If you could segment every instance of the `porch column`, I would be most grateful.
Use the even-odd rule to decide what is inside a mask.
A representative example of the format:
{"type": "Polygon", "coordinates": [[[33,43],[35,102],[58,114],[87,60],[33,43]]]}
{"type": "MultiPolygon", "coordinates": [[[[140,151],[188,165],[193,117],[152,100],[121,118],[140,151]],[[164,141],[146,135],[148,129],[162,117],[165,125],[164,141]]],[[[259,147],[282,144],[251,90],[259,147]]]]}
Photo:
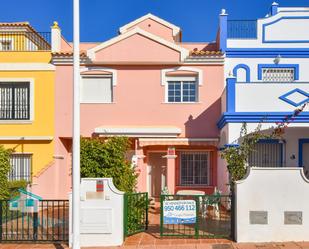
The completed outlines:
{"type": "Polygon", "coordinates": [[[147,167],[145,163],[144,162],[145,154],[144,156],[142,147],[138,147],[135,151],[134,159],[136,162],[136,170],[138,174],[137,185],[137,191],[140,192],[147,192],[147,167]]]}
{"type": "Polygon", "coordinates": [[[170,194],[175,194],[175,174],[176,166],[175,168],[176,161],[177,160],[175,160],[177,156],[175,153],[175,148],[173,147],[169,147],[166,156],[163,157],[167,159],[167,169],[166,171],[167,175],[166,179],[167,183],[167,187],[170,194]]]}

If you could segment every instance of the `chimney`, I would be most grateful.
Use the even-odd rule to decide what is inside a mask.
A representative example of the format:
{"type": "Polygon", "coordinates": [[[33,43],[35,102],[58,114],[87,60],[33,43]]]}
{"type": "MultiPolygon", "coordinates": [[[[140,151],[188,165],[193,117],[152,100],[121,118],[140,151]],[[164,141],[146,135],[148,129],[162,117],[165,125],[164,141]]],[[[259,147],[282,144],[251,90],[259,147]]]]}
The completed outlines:
{"type": "Polygon", "coordinates": [[[271,16],[273,16],[277,14],[278,12],[278,8],[279,4],[275,2],[273,2],[271,6],[271,16]]]}
{"type": "Polygon", "coordinates": [[[51,51],[54,52],[60,52],[61,48],[61,30],[59,26],[58,27],[58,22],[54,21],[53,26],[51,28],[51,51]]]}

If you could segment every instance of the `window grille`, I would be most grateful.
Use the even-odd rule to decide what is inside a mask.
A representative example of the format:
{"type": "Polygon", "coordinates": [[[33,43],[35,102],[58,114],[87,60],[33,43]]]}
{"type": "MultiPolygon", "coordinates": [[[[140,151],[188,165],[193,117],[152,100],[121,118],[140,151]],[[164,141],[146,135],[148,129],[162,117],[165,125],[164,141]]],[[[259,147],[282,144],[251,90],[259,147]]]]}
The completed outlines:
{"type": "Polygon", "coordinates": [[[2,83],[0,81],[0,120],[26,120],[30,119],[30,95],[29,82],[24,82],[2,83]]]}
{"type": "Polygon", "coordinates": [[[262,167],[281,167],[282,165],[282,146],[284,146],[280,143],[258,143],[254,145],[253,150],[250,154],[249,157],[249,161],[248,159],[249,166],[262,167]]]}
{"type": "Polygon", "coordinates": [[[196,102],[197,100],[197,86],[196,81],[168,81],[168,102],[196,102]]]}
{"type": "Polygon", "coordinates": [[[17,180],[22,180],[31,181],[31,177],[32,159],[32,155],[30,154],[12,154],[10,160],[11,165],[11,169],[9,173],[9,177],[8,177],[10,181],[17,180]]]}
{"type": "Polygon", "coordinates": [[[182,152],[180,157],[180,184],[183,185],[187,186],[192,185],[210,185],[210,179],[209,181],[210,171],[210,166],[209,168],[210,161],[210,157],[209,152],[182,152]]]}
{"type": "Polygon", "coordinates": [[[295,72],[294,68],[263,68],[262,71],[262,80],[265,82],[291,82],[295,80],[294,76],[295,72]]]}

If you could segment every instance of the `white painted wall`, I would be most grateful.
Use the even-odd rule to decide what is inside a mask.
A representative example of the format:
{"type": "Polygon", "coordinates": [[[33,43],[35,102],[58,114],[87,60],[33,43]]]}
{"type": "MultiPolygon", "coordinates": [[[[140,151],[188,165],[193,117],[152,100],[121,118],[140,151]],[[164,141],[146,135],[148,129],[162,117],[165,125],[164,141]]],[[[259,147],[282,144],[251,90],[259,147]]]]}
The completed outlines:
{"type": "MultiPolygon", "coordinates": [[[[250,75],[251,73],[250,81],[252,82],[256,82],[261,80],[258,80],[258,64],[274,64],[274,60],[276,56],[273,58],[225,58],[225,78],[227,78],[231,72],[232,75],[233,71],[234,67],[235,67],[239,64],[246,64],[250,69],[250,75]]],[[[281,58],[279,63],[280,65],[289,64],[299,64],[299,80],[297,81],[304,82],[308,82],[309,84],[309,59],[307,58],[281,58]]],[[[242,75],[242,77],[237,79],[240,83],[243,77],[242,75]]],[[[309,48],[309,43],[308,46],[309,48]]]]}
{"type": "Polygon", "coordinates": [[[236,184],[236,242],[255,242],[288,241],[299,241],[308,240],[309,236],[309,203],[308,199],[309,193],[309,182],[303,175],[302,169],[298,168],[251,168],[248,177],[236,184]],[[268,225],[254,225],[249,223],[249,211],[268,211],[268,225]],[[302,211],[302,225],[284,225],[284,211],[302,211]]]}
{"type": "Polygon", "coordinates": [[[124,193],[116,189],[112,182],[112,178],[83,178],[81,182],[81,200],[80,207],[81,205],[80,242],[81,247],[117,246],[122,245],[124,238],[123,209],[124,193]],[[96,196],[96,180],[102,180],[104,184],[104,192],[103,196],[96,196]]]}
{"type": "MultiPolygon", "coordinates": [[[[296,107],[278,98],[279,97],[297,88],[305,92],[309,93],[309,84],[285,83],[269,83],[265,84],[257,83],[245,83],[243,84],[236,84],[235,92],[236,96],[235,101],[236,101],[235,106],[236,112],[279,112],[294,111],[296,107]]],[[[297,103],[307,99],[307,97],[299,93],[295,93],[287,97],[297,103]]],[[[307,106],[305,111],[309,110],[307,106]]]]}
{"type": "MultiPolygon", "coordinates": [[[[262,30],[263,24],[271,23],[283,17],[308,17],[309,15],[308,11],[300,11],[296,12],[290,11],[292,12],[281,12],[274,16],[271,16],[267,18],[258,19],[257,28],[257,39],[227,39],[227,47],[230,48],[292,48],[290,47],[299,48],[307,48],[309,43],[309,42],[299,43],[262,43],[263,29],[262,30]]],[[[265,35],[266,39],[283,40],[283,39],[289,41],[292,39],[295,40],[309,40],[308,19],[302,18],[304,19],[290,19],[287,21],[283,19],[270,25],[266,26],[265,31],[265,35]]]]}

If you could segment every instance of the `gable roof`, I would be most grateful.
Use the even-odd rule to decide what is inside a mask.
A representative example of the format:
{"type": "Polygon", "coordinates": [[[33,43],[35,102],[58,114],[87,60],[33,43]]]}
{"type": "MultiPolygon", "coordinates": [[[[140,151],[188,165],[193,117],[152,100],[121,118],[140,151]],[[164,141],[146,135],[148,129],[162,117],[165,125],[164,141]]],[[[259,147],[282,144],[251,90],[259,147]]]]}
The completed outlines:
{"type": "Polygon", "coordinates": [[[99,45],[92,48],[87,51],[87,55],[93,60],[95,59],[95,54],[96,52],[114,44],[131,36],[135,34],[139,34],[145,37],[155,41],[170,48],[179,52],[180,52],[181,56],[181,60],[184,60],[189,54],[189,50],[186,49],[172,42],[168,41],[164,39],[137,27],[129,31],[119,35],[107,41],[102,43],[99,45]]]}
{"type": "Polygon", "coordinates": [[[149,18],[167,27],[171,28],[173,32],[173,36],[177,36],[181,30],[178,26],[175,26],[175,25],[164,20],[150,13],[147,14],[123,26],[119,28],[119,32],[120,34],[124,33],[129,30],[128,29],[137,24],[149,18]]]}

